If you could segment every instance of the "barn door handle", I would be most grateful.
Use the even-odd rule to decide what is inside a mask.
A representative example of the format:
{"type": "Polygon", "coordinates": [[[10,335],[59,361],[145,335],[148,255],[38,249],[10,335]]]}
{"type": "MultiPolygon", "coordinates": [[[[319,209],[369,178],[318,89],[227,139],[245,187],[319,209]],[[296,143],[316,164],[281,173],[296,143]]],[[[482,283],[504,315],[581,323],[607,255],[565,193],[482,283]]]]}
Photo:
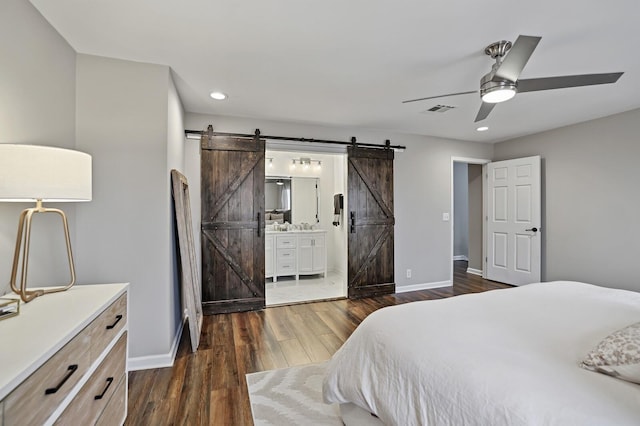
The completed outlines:
{"type": "Polygon", "coordinates": [[[261,235],[261,214],[259,211],[257,214],[257,220],[258,224],[257,229],[257,236],[260,237],[261,235]]]}
{"type": "Polygon", "coordinates": [[[355,233],[356,231],[356,222],[355,213],[356,212],[352,211],[350,213],[350,222],[351,220],[350,229],[350,233],[355,233]]]}

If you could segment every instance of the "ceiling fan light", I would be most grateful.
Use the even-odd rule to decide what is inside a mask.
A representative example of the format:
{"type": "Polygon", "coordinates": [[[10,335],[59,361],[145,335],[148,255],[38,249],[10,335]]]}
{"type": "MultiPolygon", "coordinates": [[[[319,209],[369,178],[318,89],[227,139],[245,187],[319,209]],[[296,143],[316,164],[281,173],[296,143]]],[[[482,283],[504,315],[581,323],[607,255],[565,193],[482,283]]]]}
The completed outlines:
{"type": "Polygon", "coordinates": [[[515,96],[516,92],[515,87],[503,86],[497,86],[499,87],[490,88],[485,91],[482,95],[482,101],[488,103],[498,103],[503,102],[509,100],[515,96]]]}

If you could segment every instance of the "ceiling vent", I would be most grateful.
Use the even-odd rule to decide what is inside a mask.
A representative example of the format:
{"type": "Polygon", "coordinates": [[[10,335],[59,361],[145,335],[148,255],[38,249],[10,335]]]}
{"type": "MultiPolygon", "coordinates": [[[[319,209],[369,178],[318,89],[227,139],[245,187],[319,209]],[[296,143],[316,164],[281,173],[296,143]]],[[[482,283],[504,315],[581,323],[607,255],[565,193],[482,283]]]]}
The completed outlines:
{"type": "Polygon", "coordinates": [[[443,113],[455,108],[454,106],[450,106],[439,104],[421,112],[424,113],[429,113],[434,112],[443,113]]]}

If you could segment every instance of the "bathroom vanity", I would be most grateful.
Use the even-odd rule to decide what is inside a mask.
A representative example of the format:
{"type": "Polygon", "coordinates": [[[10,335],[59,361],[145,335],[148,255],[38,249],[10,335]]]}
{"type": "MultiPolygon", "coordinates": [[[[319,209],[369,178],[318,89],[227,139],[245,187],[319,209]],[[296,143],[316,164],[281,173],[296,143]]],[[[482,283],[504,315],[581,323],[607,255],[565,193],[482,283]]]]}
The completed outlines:
{"type": "Polygon", "coordinates": [[[273,282],[277,282],[278,276],[295,276],[296,280],[302,275],[322,274],[326,277],[327,269],[326,236],[326,230],[296,230],[292,231],[266,231],[265,240],[265,278],[273,278],[273,282]]]}

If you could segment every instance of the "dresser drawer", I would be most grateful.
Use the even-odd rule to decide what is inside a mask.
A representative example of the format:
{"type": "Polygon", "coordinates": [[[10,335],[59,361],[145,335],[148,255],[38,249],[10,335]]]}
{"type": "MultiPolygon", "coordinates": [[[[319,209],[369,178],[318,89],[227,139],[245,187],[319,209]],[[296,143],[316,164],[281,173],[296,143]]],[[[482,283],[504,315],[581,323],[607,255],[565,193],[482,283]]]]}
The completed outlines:
{"type": "Polygon", "coordinates": [[[98,419],[114,394],[118,388],[118,384],[123,381],[126,373],[126,353],[127,333],[125,332],[105,358],[86,384],[82,388],[70,404],[58,419],[55,424],[66,425],[87,425],[94,424],[98,419]]]}
{"type": "Polygon", "coordinates": [[[279,261],[294,260],[296,259],[296,250],[294,249],[281,249],[277,251],[277,258],[279,261]]]}
{"type": "Polygon", "coordinates": [[[19,425],[36,425],[44,423],[90,368],[91,364],[90,353],[90,342],[91,338],[88,326],[69,342],[6,397],[4,401],[4,426],[19,425]]]}
{"type": "Polygon", "coordinates": [[[101,314],[94,320],[90,326],[91,340],[91,351],[90,349],[91,362],[95,361],[109,344],[126,324],[127,320],[127,295],[125,293],[114,302],[101,314]]]}
{"type": "Polygon", "coordinates": [[[123,377],[115,390],[113,395],[96,423],[96,426],[108,426],[115,425],[119,426],[123,424],[126,416],[127,380],[123,377]]]}
{"type": "Polygon", "coordinates": [[[277,249],[288,248],[295,248],[296,246],[296,236],[294,235],[292,236],[277,236],[276,241],[276,247],[277,249]]]}

